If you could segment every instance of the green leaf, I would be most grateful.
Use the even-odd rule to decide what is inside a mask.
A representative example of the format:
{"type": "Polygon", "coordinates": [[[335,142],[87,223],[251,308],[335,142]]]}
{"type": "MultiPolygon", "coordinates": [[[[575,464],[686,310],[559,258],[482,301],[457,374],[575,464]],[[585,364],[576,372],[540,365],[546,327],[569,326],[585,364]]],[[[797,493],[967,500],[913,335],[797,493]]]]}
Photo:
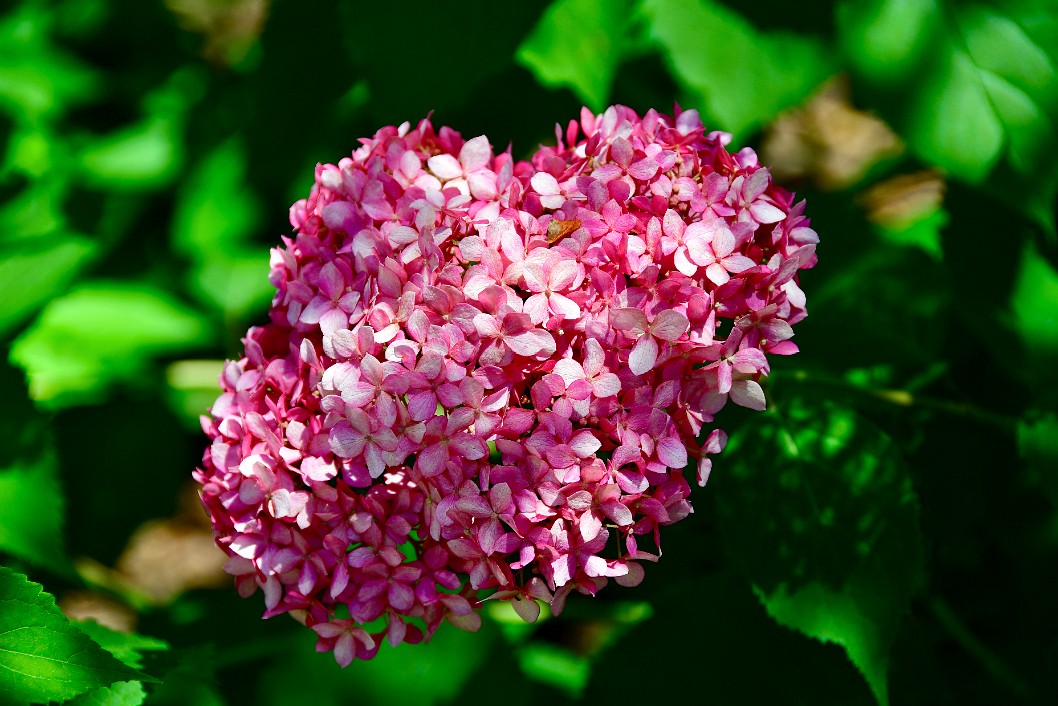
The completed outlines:
{"type": "Polygon", "coordinates": [[[889,652],[911,597],[923,579],[923,555],[916,496],[899,453],[885,434],[851,410],[830,404],[792,398],[731,438],[731,472],[721,478],[715,495],[727,548],[743,567],[769,614],[781,623],[820,640],[840,644],[866,680],[880,705],[888,703],[887,673],[889,652]]]}
{"type": "Polygon", "coordinates": [[[946,210],[939,208],[906,222],[881,224],[876,225],[875,229],[884,240],[895,245],[914,247],[920,249],[938,262],[943,259],[943,250],[941,240],[941,233],[950,220],[946,210]]]}
{"type": "MultiPolygon", "coordinates": [[[[102,647],[128,666],[134,669],[142,669],[143,652],[165,650],[169,647],[167,643],[161,640],[136,634],[130,634],[114,631],[93,621],[77,623],[78,627],[102,647]]],[[[137,681],[117,682],[109,687],[102,687],[79,696],[69,703],[77,706],[139,706],[146,698],[146,693],[141,682],[137,681]]]]}
{"type": "Polygon", "coordinates": [[[694,96],[698,97],[707,114],[715,119],[718,127],[741,136],[759,127],[782,110],[801,102],[836,69],[823,44],[808,37],[777,32],[769,33],[759,32],[735,12],[708,0],[642,0],[642,8],[648,19],[649,33],[665,55],[676,77],[694,96]]]}
{"type": "Polygon", "coordinates": [[[571,698],[575,699],[579,697],[586,687],[591,674],[591,664],[588,658],[555,644],[542,641],[534,641],[523,646],[519,654],[520,666],[528,678],[551,686],[562,691],[571,698]]]}
{"type": "Polygon", "coordinates": [[[44,592],[40,585],[5,567],[0,567],[0,686],[0,691],[15,703],[30,702],[65,701],[84,692],[119,681],[138,680],[156,681],[151,676],[125,666],[84,634],[59,611],[51,595],[44,592]]]}
{"type": "Polygon", "coordinates": [[[19,121],[29,123],[56,117],[62,113],[68,105],[90,99],[98,92],[98,74],[78,60],[50,44],[51,9],[34,3],[23,3],[17,10],[0,18],[0,112],[6,112],[19,121]]]}
{"type": "Polygon", "coordinates": [[[132,381],[142,374],[152,357],[173,354],[205,344],[210,340],[210,326],[200,315],[163,292],[145,284],[106,282],[95,282],[80,286],[69,294],[50,303],[30,328],[16,340],[11,352],[12,360],[28,372],[32,397],[37,401],[58,405],[100,398],[110,384],[120,380],[132,381]]]}
{"type": "Polygon", "coordinates": [[[1058,508],[1058,415],[1051,413],[1039,417],[1019,420],[1017,431],[1018,451],[1028,465],[1030,479],[1047,493],[1055,507],[1058,508]]]}
{"type": "Polygon", "coordinates": [[[266,248],[252,248],[242,245],[259,224],[260,205],[246,178],[247,151],[240,141],[233,139],[222,144],[202,160],[180,193],[173,222],[172,239],[174,248],[196,263],[189,274],[191,290],[198,299],[232,318],[245,316],[252,310],[266,308],[275,291],[268,279],[269,255],[266,248]]]}
{"type": "Polygon", "coordinates": [[[255,229],[259,221],[260,203],[250,187],[246,175],[247,156],[245,147],[238,139],[230,139],[204,157],[182,187],[178,196],[172,224],[172,241],[174,249],[192,259],[208,259],[229,249],[233,245],[243,242],[255,229]]]}
{"type": "Polygon", "coordinates": [[[6,245],[0,253],[0,282],[4,282],[4,292],[3,303],[0,307],[0,337],[4,336],[41,305],[62,292],[77,273],[95,253],[96,247],[94,243],[78,236],[51,234],[45,237],[13,242],[6,245]]]}
{"type": "Polygon", "coordinates": [[[276,291],[268,278],[269,268],[269,254],[267,249],[234,248],[225,254],[202,259],[191,273],[191,290],[199,300],[212,306],[229,317],[245,317],[256,311],[265,311],[276,291]]]}
{"type": "Polygon", "coordinates": [[[83,149],[78,158],[83,175],[88,184],[99,188],[134,190],[157,188],[169,182],[179,169],[182,161],[182,147],[173,119],[158,116],[149,118],[105,136],[94,139],[83,149]]]}
{"type": "Polygon", "coordinates": [[[317,706],[337,706],[348,703],[350,689],[355,689],[362,703],[402,703],[420,706],[455,703],[462,687],[474,674],[476,669],[489,663],[492,653],[499,648],[497,631],[491,621],[484,621],[481,631],[470,633],[445,624],[427,643],[415,645],[403,644],[394,649],[386,642],[371,661],[356,661],[346,670],[337,669],[332,654],[314,654],[311,649],[311,641],[291,643],[291,653],[275,663],[276,667],[262,674],[259,701],[263,706],[283,706],[304,701],[304,684],[313,684],[313,703],[317,706]]]}
{"type": "Polygon", "coordinates": [[[133,633],[126,633],[113,630],[94,621],[77,622],[78,627],[97,643],[127,665],[135,669],[143,669],[143,653],[150,652],[164,651],[169,649],[168,643],[159,639],[133,633]]]}
{"type": "Polygon", "coordinates": [[[943,62],[940,68],[929,75],[912,104],[908,123],[908,136],[912,146],[924,159],[974,183],[978,183],[984,179],[999,159],[1003,146],[1004,135],[1003,125],[992,104],[976,67],[966,54],[954,50],[943,62]]]}
{"type": "Polygon", "coordinates": [[[57,465],[54,451],[48,446],[36,459],[20,459],[0,470],[0,507],[4,508],[0,516],[0,550],[36,565],[63,571],[69,566],[64,554],[62,531],[64,515],[64,499],[57,475],[57,465]]]}
{"type": "Polygon", "coordinates": [[[1026,349],[1035,356],[1049,359],[1058,358],[1058,272],[1039,253],[1033,245],[1029,244],[1024,249],[1019,275],[1011,295],[1010,305],[1013,312],[1013,324],[1026,349]]]}
{"type": "Polygon", "coordinates": [[[68,192],[66,180],[53,171],[47,178],[32,182],[19,192],[0,206],[0,240],[6,249],[8,244],[18,240],[53,237],[65,227],[66,220],[63,214],[64,201],[68,192]]]}
{"type": "Polygon", "coordinates": [[[143,703],[146,698],[146,692],[141,682],[137,681],[118,682],[108,687],[100,687],[96,689],[82,694],[67,703],[73,706],[138,706],[143,703]]]}
{"type": "Polygon", "coordinates": [[[845,2],[837,8],[838,23],[842,30],[840,38],[844,51],[853,67],[872,81],[883,84],[898,83],[912,78],[919,63],[928,52],[931,36],[939,19],[932,3],[921,0],[868,0],[868,2],[845,2]]]}
{"type": "Polygon", "coordinates": [[[533,73],[539,82],[550,87],[567,86],[593,110],[600,111],[606,106],[617,68],[625,52],[626,38],[632,6],[631,0],[556,0],[548,8],[530,34],[519,47],[515,58],[533,73]]]}
{"type": "Polygon", "coordinates": [[[897,128],[920,157],[971,183],[981,184],[990,177],[995,191],[1030,209],[1039,222],[1053,231],[1052,203],[1058,186],[1058,167],[1051,156],[1058,144],[1058,5],[1016,1],[998,6],[975,4],[958,5],[942,0],[872,0],[842,3],[838,11],[838,24],[847,59],[864,80],[864,92],[879,88],[898,115],[897,128]]]}

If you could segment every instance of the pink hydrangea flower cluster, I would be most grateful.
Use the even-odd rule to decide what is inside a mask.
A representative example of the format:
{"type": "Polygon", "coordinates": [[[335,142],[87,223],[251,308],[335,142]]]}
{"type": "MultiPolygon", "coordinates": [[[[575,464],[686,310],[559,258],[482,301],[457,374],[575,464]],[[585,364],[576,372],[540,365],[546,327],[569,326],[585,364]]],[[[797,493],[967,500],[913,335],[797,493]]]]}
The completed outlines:
{"type": "Polygon", "coordinates": [[[691,513],[685,469],[692,461],[703,486],[726,435],[707,426],[727,401],[761,411],[766,403],[760,380],[769,373],[768,355],[796,353],[791,326],[805,316],[805,296],[797,282],[797,271],[814,265],[816,236],[791,193],[775,185],[751,149],[727,153],[728,135],[705,131],[695,110],[669,116],[614,106],[598,117],[585,110],[527,163],[494,152],[484,135],[470,140],[428,121],[383,128],[337,165],[318,165],[311,194],[289,211],[295,234],[272,252],[270,279],[277,289],[269,324],[248,331],[243,358],[224,367],[221,395],[203,425],[212,442],[195,477],[241,595],[263,589],[268,616],[288,612],[318,633],[318,650],[333,650],[340,665],[372,657],[384,639],[395,645],[429,638],[443,620],[475,630],[483,597],[509,601],[525,620],[535,620],[544,601],[558,614],[571,590],[593,595],[611,580],[634,586],[660,554],[659,530],[691,513]]]}

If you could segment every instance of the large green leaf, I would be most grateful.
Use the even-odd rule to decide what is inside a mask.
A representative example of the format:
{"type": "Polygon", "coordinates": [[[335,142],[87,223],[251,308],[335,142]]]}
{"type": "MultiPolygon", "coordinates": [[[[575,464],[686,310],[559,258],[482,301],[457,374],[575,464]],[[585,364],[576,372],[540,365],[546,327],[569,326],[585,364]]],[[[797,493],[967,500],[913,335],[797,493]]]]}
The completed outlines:
{"type": "Polygon", "coordinates": [[[801,102],[836,69],[823,43],[809,37],[778,32],[761,33],[735,12],[709,0],[642,0],[642,8],[647,18],[649,33],[665,55],[676,77],[717,123],[717,127],[741,136],[759,127],[782,110],[801,102]]]}
{"type": "Polygon", "coordinates": [[[715,494],[728,551],[741,563],[770,615],[781,623],[820,640],[839,643],[864,676],[880,705],[888,702],[887,671],[890,650],[911,597],[923,578],[923,554],[916,495],[898,451],[882,432],[852,410],[831,404],[793,398],[780,400],[775,409],[732,437],[729,473],[718,478],[715,494]]]}
{"type": "Polygon", "coordinates": [[[44,592],[40,585],[5,567],[0,567],[0,691],[13,703],[65,701],[87,691],[121,681],[138,680],[155,681],[152,677],[121,663],[74,625],[59,611],[51,595],[44,592]]]}
{"type": "Polygon", "coordinates": [[[558,0],[550,5],[533,30],[517,50],[516,59],[531,70],[541,83],[548,86],[567,86],[591,108],[597,111],[605,108],[618,66],[627,50],[626,39],[632,7],[632,0],[558,0]]]}
{"type": "MultiPolygon", "coordinates": [[[[95,622],[84,622],[77,625],[98,644],[132,669],[143,669],[143,652],[167,650],[168,644],[160,640],[136,634],[121,633],[105,627],[95,622]]],[[[140,706],[147,696],[141,681],[137,681],[120,682],[84,693],[77,697],[70,703],[76,706],[140,706]]]]}
{"type": "Polygon", "coordinates": [[[94,243],[78,236],[54,233],[44,237],[7,243],[0,253],[0,282],[4,283],[3,302],[0,306],[0,338],[6,334],[39,306],[62,292],[76,274],[92,256],[96,249],[94,243]]]}
{"type": "Polygon", "coordinates": [[[50,303],[35,322],[13,345],[11,359],[27,371],[33,399],[55,404],[96,399],[115,381],[137,379],[153,356],[169,355],[205,344],[210,338],[210,327],[201,316],[169,295],[146,284],[97,282],[80,286],[69,294],[50,303]]]}
{"type": "Polygon", "coordinates": [[[971,183],[980,184],[993,174],[996,189],[1030,209],[1039,220],[1053,229],[1053,200],[1058,184],[1058,169],[1052,156],[1058,143],[1058,6],[1029,0],[992,5],[951,3],[944,0],[871,0],[865,1],[844,2],[838,10],[838,23],[846,57],[867,85],[887,93],[901,133],[920,157],[971,183]]]}

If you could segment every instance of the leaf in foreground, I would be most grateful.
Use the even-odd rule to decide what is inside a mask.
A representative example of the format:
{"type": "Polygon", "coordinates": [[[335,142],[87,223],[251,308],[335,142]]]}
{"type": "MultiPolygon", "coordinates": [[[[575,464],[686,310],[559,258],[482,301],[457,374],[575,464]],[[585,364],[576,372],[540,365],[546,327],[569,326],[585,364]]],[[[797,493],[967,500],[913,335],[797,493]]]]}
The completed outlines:
{"type": "Polygon", "coordinates": [[[756,426],[732,438],[734,465],[729,475],[717,480],[724,486],[717,491],[718,511],[728,548],[742,565],[769,614],[779,622],[822,641],[840,644],[865,678],[880,705],[888,703],[887,673],[889,652],[911,597],[923,578],[923,563],[917,499],[900,456],[887,436],[853,411],[835,405],[788,399],[779,412],[770,413],[756,426]]]}
{"type": "Polygon", "coordinates": [[[129,680],[156,681],[151,677],[122,663],[88,637],[65,617],[57,607],[53,597],[23,575],[0,566],[0,692],[14,703],[64,701],[95,688],[129,680]]]}

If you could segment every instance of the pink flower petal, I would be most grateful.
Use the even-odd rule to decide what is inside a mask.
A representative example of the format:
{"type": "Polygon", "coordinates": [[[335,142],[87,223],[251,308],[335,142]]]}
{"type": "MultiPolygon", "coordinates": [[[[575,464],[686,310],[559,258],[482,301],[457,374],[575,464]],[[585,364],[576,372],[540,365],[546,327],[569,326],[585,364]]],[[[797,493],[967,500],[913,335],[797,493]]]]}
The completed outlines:
{"type": "Polygon", "coordinates": [[[645,335],[640,337],[630,354],[628,362],[630,371],[634,374],[639,375],[643,375],[652,369],[656,363],[658,352],[658,347],[657,343],[653,337],[649,335],[645,335]]]}

